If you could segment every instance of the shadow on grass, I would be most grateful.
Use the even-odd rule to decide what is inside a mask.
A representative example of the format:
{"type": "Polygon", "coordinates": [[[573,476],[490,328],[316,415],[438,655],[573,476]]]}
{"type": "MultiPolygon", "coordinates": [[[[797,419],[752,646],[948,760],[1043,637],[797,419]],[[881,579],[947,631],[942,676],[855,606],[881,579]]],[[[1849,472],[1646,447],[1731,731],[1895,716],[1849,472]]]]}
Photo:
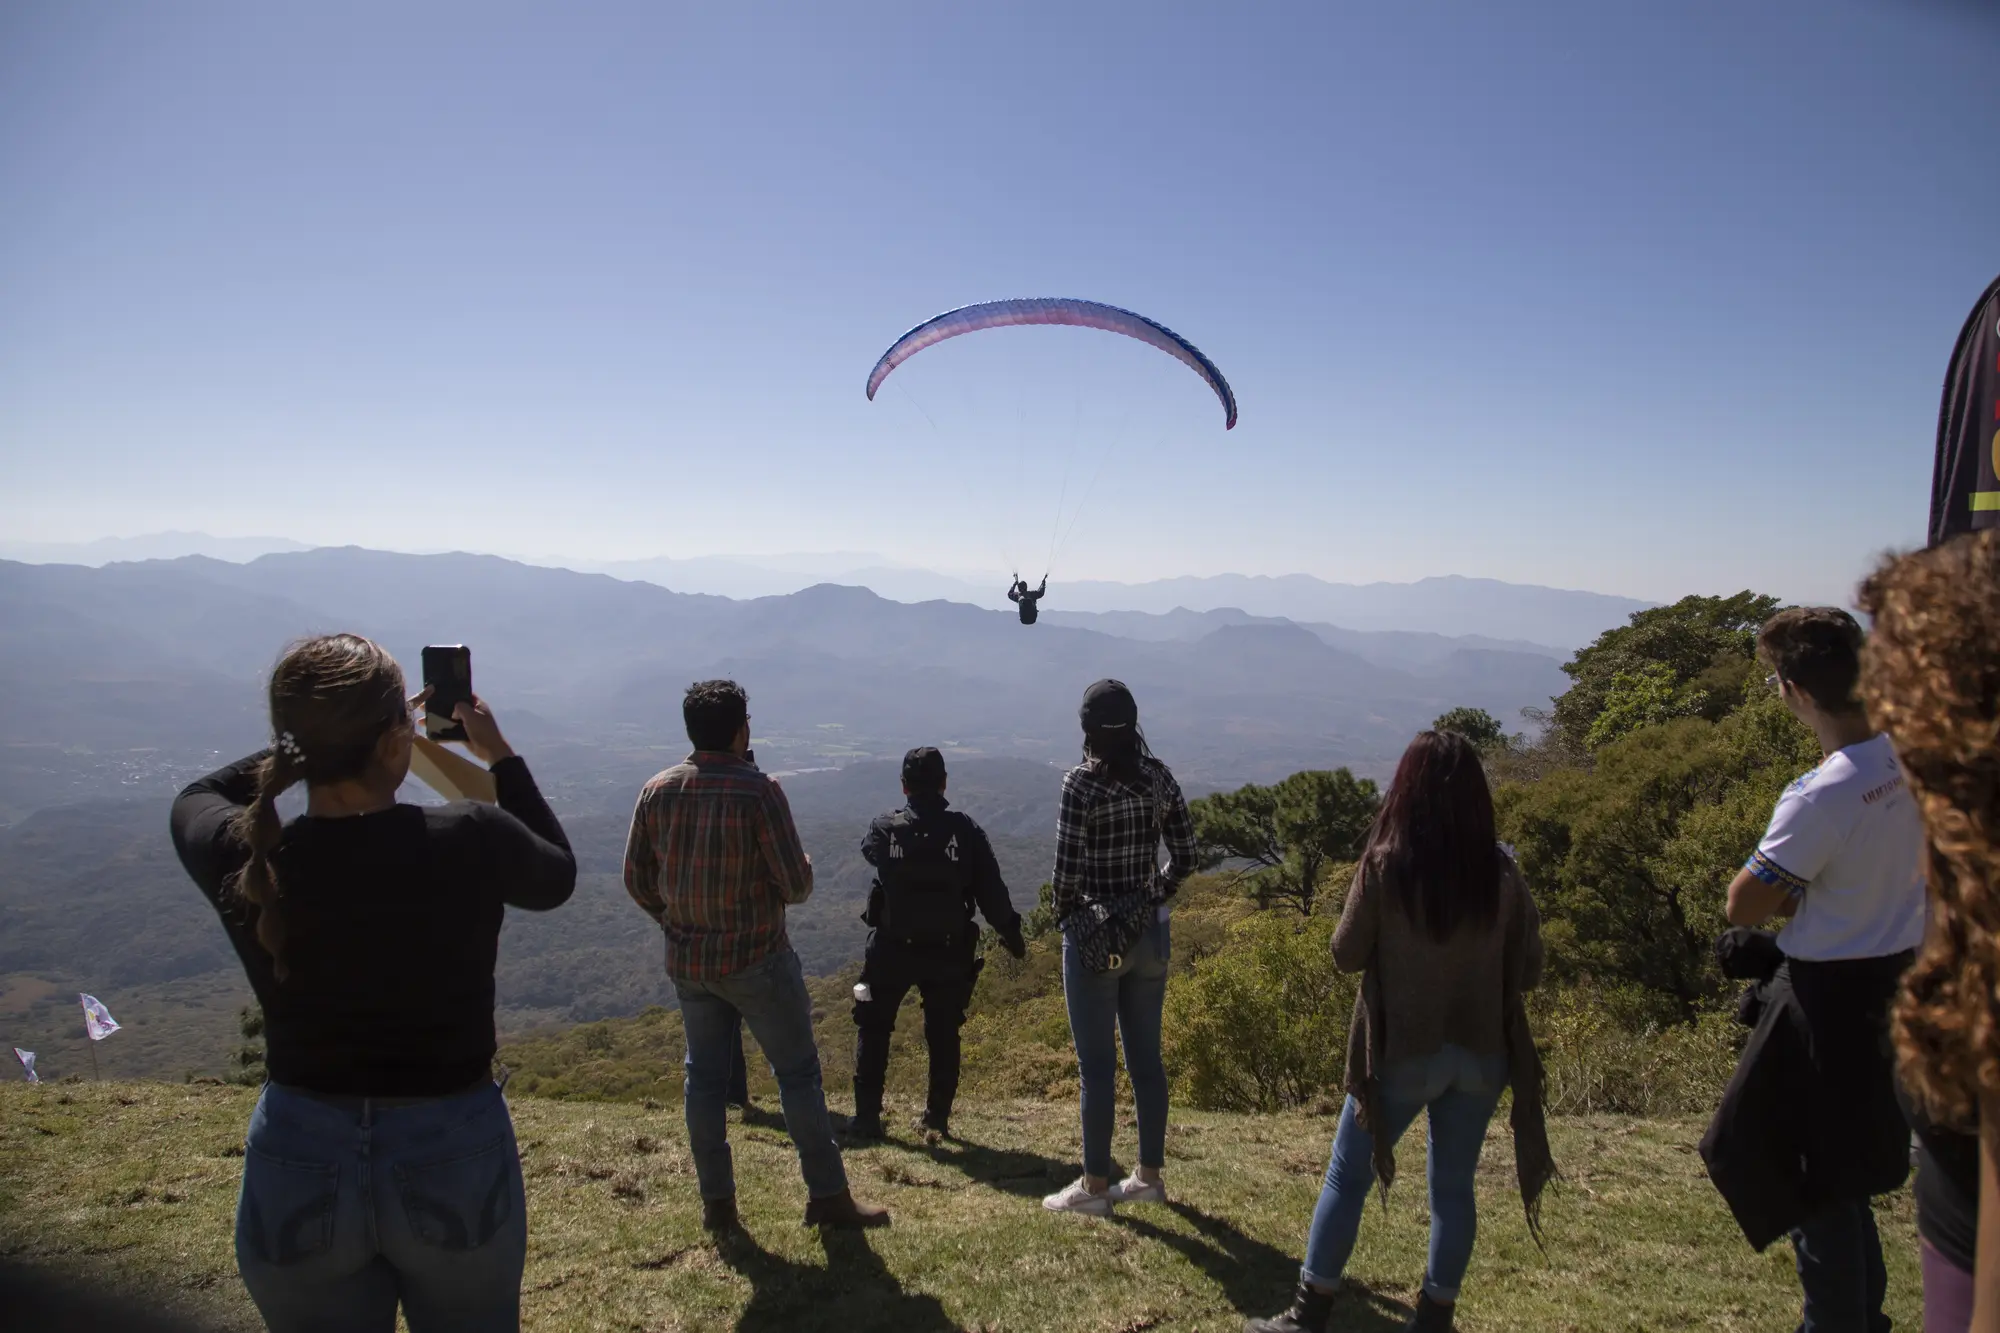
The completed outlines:
{"type": "Polygon", "coordinates": [[[907,1293],[861,1234],[824,1229],[819,1238],[828,1258],[826,1268],[796,1263],[765,1250],[749,1235],[738,1230],[718,1240],[717,1250],[724,1263],[751,1283],[752,1294],[736,1325],[738,1333],[809,1333],[814,1330],[896,1333],[961,1333],[934,1296],[907,1293]]]}
{"type": "Polygon", "coordinates": [[[1055,1159],[1032,1151],[990,1148],[965,1139],[951,1138],[932,1144],[886,1141],[885,1145],[922,1154],[936,1164],[954,1169],[975,1182],[1018,1197],[1039,1199],[1077,1177],[1078,1167],[1074,1162],[1055,1159]]]}
{"type": "Polygon", "coordinates": [[[740,1105],[738,1122],[745,1127],[763,1128],[789,1132],[781,1110],[774,1110],[752,1103],[740,1105]]]}
{"type": "MultiPolygon", "coordinates": [[[[1193,1236],[1160,1226],[1133,1212],[1116,1213],[1117,1222],[1135,1234],[1177,1251],[1222,1288],[1226,1301],[1240,1313],[1253,1316],[1276,1314],[1285,1307],[1298,1279],[1299,1259],[1247,1235],[1233,1225],[1186,1202],[1173,1201],[1165,1206],[1199,1233],[1193,1236]]],[[[1349,1282],[1343,1285],[1334,1305],[1334,1326],[1346,1333],[1392,1333],[1403,1328],[1408,1308],[1349,1282]]]]}

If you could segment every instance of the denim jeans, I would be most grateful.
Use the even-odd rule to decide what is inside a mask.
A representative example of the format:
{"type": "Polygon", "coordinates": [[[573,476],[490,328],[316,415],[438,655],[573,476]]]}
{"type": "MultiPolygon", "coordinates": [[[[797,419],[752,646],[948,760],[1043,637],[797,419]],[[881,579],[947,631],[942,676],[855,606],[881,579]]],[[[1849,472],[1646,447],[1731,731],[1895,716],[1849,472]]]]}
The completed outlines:
{"type": "MultiPolygon", "coordinates": [[[[1486,1131],[1506,1081],[1505,1055],[1480,1056],[1448,1044],[1433,1055],[1404,1062],[1383,1072],[1379,1093],[1382,1130],[1396,1141],[1427,1107],[1429,1120],[1427,1168],[1431,1217],[1429,1256],[1423,1291],[1436,1301],[1455,1302],[1476,1238],[1475,1173],[1486,1131]]],[[[1308,1239],[1302,1278],[1329,1289],[1340,1281],[1358,1235],[1360,1222],[1375,1178],[1372,1135],[1357,1123],[1358,1103],[1350,1095],[1343,1109],[1308,1239]]]]}
{"type": "Polygon", "coordinates": [[[788,946],[726,977],[702,980],[674,978],[686,1037],[684,1109],[691,1153],[702,1198],[719,1199],[735,1195],[733,1160],[727,1139],[726,1098],[734,1052],[740,1052],[739,1022],[747,1024],[768,1059],[777,1082],[787,1128],[798,1151],[809,1196],[816,1199],[838,1195],[849,1188],[825,1104],[820,1063],[812,1025],[811,1004],[797,956],[788,946]]]}
{"type": "Polygon", "coordinates": [[[1088,1176],[1111,1176],[1118,1041],[1122,1040],[1127,1071],[1132,1083],[1138,1126],[1140,1166],[1163,1167],[1169,1090],[1161,1053],[1161,1025],[1171,946],[1169,921],[1161,919],[1149,924],[1117,970],[1100,974],[1087,970],[1072,939],[1064,937],[1063,970],[1066,1004],[1080,1071],[1084,1171],[1088,1176]]]}
{"type": "Polygon", "coordinates": [[[1804,1298],[1800,1333],[1886,1333],[1892,1322],[1883,1312],[1887,1280],[1881,1244],[1870,1202],[1865,1199],[1830,1206],[1790,1233],[1804,1298]]]}
{"type": "Polygon", "coordinates": [[[528,1237],[523,1182],[510,1116],[499,1089],[489,1084],[463,1094],[414,1103],[335,1102],[267,1083],[250,1122],[236,1225],[237,1264],[250,1294],[272,1333],[392,1333],[399,1301],[411,1332],[515,1333],[519,1326],[519,1294],[528,1237]]]}

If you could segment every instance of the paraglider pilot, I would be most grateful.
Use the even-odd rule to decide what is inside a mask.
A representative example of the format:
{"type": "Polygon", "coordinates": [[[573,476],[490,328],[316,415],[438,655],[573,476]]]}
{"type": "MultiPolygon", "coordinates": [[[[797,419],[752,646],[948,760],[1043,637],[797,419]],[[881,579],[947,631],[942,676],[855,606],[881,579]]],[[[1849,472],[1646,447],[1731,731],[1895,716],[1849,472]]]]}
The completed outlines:
{"type": "Polygon", "coordinates": [[[1007,594],[1009,600],[1018,604],[1020,620],[1023,625],[1032,625],[1037,621],[1039,599],[1046,594],[1047,580],[1045,575],[1039,588],[1031,590],[1025,580],[1020,579],[1017,573],[1015,582],[1007,594]]]}

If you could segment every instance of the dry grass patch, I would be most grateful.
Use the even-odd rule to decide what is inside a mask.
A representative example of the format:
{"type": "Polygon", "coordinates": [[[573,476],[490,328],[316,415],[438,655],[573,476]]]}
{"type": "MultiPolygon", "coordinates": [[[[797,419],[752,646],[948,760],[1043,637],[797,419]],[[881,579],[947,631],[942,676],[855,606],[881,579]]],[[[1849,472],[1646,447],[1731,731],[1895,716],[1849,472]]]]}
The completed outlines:
{"type": "MultiPolygon", "coordinates": [[[[1075,1175],[1075,1107],[1028,1101],[963,1105],[953,1119],[961,1139],[923,1143],[911,1131],[847,1157],[857,1192],[894,1208],[895,1225],[866,1235],[816,1234],[800,1226],[805,1196],[788,1139],[770,1124],[732,1125],[746,1234],[717,1246],[703,1231],[678,1109],[520,1099],[513,1102],[528,1184],[532,1239],[524,1288],[525,1327],[535,1331],[787,1330],[793,1331],[1212,1330],[1235,1333],[1244,1315],[1279,1309],[1292,1283],[1334,1122],[1326,1117],[1178,1113],[1169,1137],[1170,1206],[1133,1205],[1109,1221],[1044,1214],[1038,1199],[1075,1175]]],[[[1551,1125],[1564,1182],[1546,1204],[1547,1255],[1531,1244],[1512,1188],[1510,1148],[1499,1125],[1479,1175],[1483,1227],[1459,1322],[1468,1333],[1597,1333],[1612,1330],[1769,1330],[1796,1322],[1797,1293],[1786,1250],[1751,1255],[1707,1181],[1693,1147],[1699,1123],[1592,1116],[1551,1125]]],[[[259,1327],[234,1271],[231,1223],[252,1092],[228,1087],[128,1084],[0,1088],[0,1249],[17,1260],[65,1268],[236,1330],[259,1327]]],[[[1422,1134],[1411,1134],[1398,1155],[1405,1175],[1386,1209],[1371,1203],[1343,1302],[1343,1328],[1372,1333],[1397,1330],[1421,1276],[1426,1240],[1422,1134]]],[[[1880,1206],[1898,1327],[1919,1324],[1914,1228],[1907,1195],[1880,1206]]]]}

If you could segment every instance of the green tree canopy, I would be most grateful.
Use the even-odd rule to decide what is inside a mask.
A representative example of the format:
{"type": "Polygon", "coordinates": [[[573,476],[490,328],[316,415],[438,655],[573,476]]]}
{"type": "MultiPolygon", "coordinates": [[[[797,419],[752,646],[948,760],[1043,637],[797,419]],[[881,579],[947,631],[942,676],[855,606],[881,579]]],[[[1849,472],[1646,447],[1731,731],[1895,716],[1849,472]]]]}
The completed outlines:
{"type": "Polygon", "coordinates": [[[1781,607],[1779,599],[1745,590],[1729,597],[1689,596],[1669,605],[1634,613],[1628,624],[1606,632],[1562,667],[1575,684],[1554,702],[1548,718],[1551,742],[1577,753],[1589,752],[1646,723],[1687,716],[1719,720],[1745,701],[1758,675],[1754,651],[1757,628],[1781,607]],[[1600,717],[1615,705],[1618,719],[1599,727],[1600,717]]]}
{"type": "Polygon", "coordinates": [[[1501,723],[1484,709],[1468,707],[1456,707],[1439,716],[1432,724],[1432,730],[1456,732],[1472,742],[1481,752],[1507,748],[1511,743],[1501,723]]]}
{"type": "Polygon", "coordinates": [[[1310,916],[1318,896],[1320,879],[1326,867],[1358,857],[1381,798],[1375,783],[1341,770],[1299,772],[1272,786],[1247,785],[1237,791],[1199,798],[1189,805],[1204,867],[1249,866],[1240,874],[1261,903],[1283,902],[1310,916]]]}
{"type": "Polygon", "coordinates": [[[1654,1019],[1689,1020],[1720,993],[1723,984],[1713,964],[1713,941],[1725,927],[1725,886],[1750,853],[1785,785],[1820,759],[1817,743],[1772,694],[1758,693],[1719,723],[1693,716],[1641,723],[1599,746],[1593,765],[1558,768],[1533,782],[1503,783],[1495,793],[1500,836],[1516,846],[1518,860],[1543,914],[1551,977],[1559,982],[1591,980],[1625,993],[1654,1019]]]}

